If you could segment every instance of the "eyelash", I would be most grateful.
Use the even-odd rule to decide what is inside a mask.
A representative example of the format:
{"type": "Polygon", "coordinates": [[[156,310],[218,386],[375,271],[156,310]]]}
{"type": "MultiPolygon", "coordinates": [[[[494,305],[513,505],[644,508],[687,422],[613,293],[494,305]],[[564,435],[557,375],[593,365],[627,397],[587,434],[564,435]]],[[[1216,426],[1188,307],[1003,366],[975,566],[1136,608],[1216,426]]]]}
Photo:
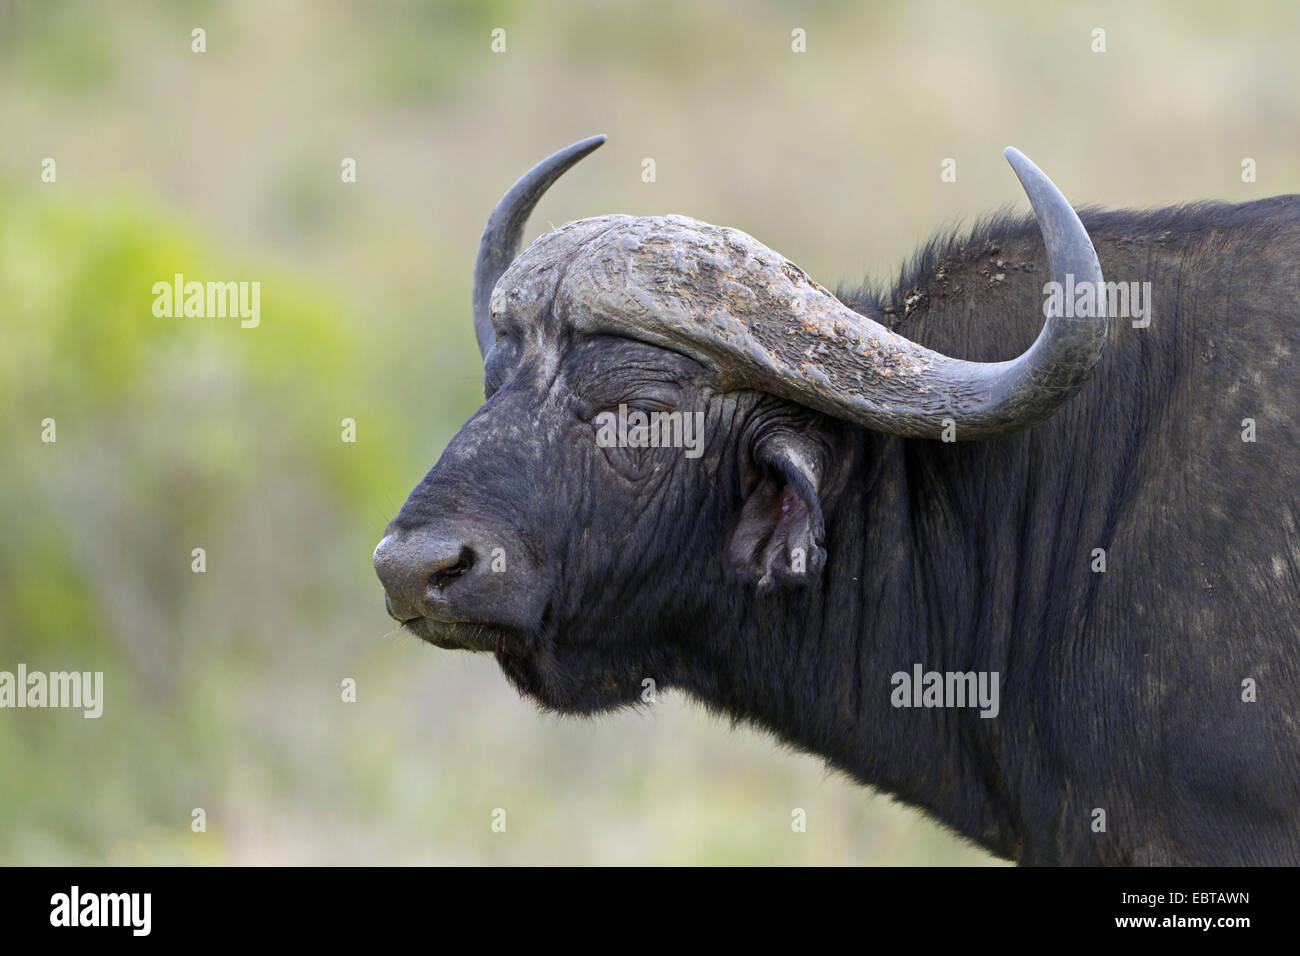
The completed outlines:
{"type": "Polygon", "coordinates": [[[611,405],[601,406],[593,416],[608,413],[612,413],[616,415],[620,414],[620,406],[625,409],[627,413],[640,412],[647,415],[657,412],[670,412],[674,410],[673,406],[665,402],[652,399],[638,399],[634,400],[625,400],[611,405]]]}

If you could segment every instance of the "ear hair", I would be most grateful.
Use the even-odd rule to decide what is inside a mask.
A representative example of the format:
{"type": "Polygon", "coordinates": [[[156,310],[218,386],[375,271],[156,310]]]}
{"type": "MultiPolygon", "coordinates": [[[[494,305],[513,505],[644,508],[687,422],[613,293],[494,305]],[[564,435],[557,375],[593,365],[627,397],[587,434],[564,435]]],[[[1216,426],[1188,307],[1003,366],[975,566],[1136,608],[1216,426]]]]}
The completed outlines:
{"type": "Polygon", "coordinates": [[[795,492],[809,509],[813,520],[812,533],[819,543],[824,537],[824,522],[819,493],[813,482],[820,481],[820,468],[812,471],[812,466],[799,462],[792,447],[785,442],[768,442],[760,449],[758,460],[776,471],[795,492]]]}
{"type": "Polygon", "coordinates": [[[744,503],[741,514],[728,540],[727,555],[733,569],[756,584],[760,591],[770,590],[777,582],[808,584],[818,576],[825,563],[825,526],[818,489],[822,467],[822,451],[812,443],[783,430],[762,440],[755,451],[754,458],[760,469],[759,481],[744,503]]]}

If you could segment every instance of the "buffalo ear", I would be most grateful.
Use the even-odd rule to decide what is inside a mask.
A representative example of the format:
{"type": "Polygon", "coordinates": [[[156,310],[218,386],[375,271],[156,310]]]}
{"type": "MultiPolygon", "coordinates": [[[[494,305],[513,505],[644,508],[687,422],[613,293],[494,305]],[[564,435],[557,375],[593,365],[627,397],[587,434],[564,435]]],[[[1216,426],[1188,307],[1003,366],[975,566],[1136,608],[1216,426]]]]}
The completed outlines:
{"type": "Polygon", "coordinates": [[[810,583],[819,576],[826,559],[824,545],[825,529],[819,494],[821,449],[787,435],[766,440],[757,450],[754,456],[760,472],[758,482],[745,500],[740,517],[727,542],[727,559],[735,571],[758,586],[760,592],[771,588],[777,583],[810,583]]]}

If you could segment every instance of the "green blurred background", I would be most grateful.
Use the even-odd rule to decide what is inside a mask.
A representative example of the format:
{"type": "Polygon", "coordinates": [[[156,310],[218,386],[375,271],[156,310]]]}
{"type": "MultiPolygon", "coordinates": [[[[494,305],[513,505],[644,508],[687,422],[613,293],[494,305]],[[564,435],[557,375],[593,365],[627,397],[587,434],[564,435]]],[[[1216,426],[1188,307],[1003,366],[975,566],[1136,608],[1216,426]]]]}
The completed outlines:
{"type": "Polygon", "coordinates": [[[1077,204],[1152,205],[1209,197],[1243,200],[1297,189],[1300,126],[1292,121],[1300,15],[1293,3],[1104,3],[1074,11],[1043,3],[377,2],[0,3],[0,670],[103,670],[104,717],[57,710],[0,710],[0,863],[995,863],[907,809],[750,730],[733,730],[676,693],[646,711],[579,721],[544,715],[514,694],[490,658],[440,652],[392,632],[369,557],[387,521],[481,399],[480,368],[468,314],[469,276],[479,233],[492,204],[521,171],[556,148],[598,131],[611,139],[542,201],[526,238],[569,219],[604,213],[682,213],[749,231],[829,284],[891,277],[919,239],[1007,203],[1025,206],[1000,148],[1013,143],[1033,157],[1077,204]],[[151,286],[179,271],[192,279],[261,281],[261,327],[241,330],[237,319],[155,319],[151,286]],[[342,158],[357,159],[358,183],[341,183],[342,158]],[[191,53],[192,28],[206,29],[207,53],[191,53]],[[40,441],[43,418],[57,420],[57,443],[40,441]],[[356,419],[357,442],[341,442],[341,419],[356,419]],[[1241,182],[1244,157],[1257,161],[1258,182],[1241,182]],[[793,808],[807,811],[807,833],[791,832],[793,808]],[[940,182],[941,162],[956,159],[957,182],[940,182]],[[194,547],[206,549],[207,572],[190,571],[194,547]],[[193,808],[207,811],[207,832],[191,832],[193,808]],[[44,158],[56,159],[57,182],[40,181],[44,158]],[[344,678],[357,680],[357,702],[340,700],[344,678]],[[793,29],[806,30],[807,53],[791,51],[793,29]],[[506,833],[490,829],[496,807],[509,813],[506,833]],[[489,49],[495,27],[506,30],[506,52],[489,49]],[[642,181],[644,158],[655,159],[656,182],[642,181]]]}

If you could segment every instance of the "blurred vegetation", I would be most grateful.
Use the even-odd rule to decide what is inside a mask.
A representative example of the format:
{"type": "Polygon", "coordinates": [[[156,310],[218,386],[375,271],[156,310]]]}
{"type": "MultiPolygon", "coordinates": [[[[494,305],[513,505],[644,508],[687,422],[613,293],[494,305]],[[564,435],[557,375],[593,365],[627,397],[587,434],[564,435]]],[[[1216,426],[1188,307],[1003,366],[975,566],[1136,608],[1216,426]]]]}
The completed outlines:
{"type": "Polygon", "coordinates": [[[1152,205],[1201,198],[1249,199],[1297,189],[1300,129],[1283,118],[1300,68],[1292,49],[1300,12],[1288,3],[1100,3],[1082,11],[1030,3],[640,3],[378,2],[64,2],[0,2],[0,631],[0,669],[104,670],[106,710],[98,721],[65,711],[0,711],[0,863],[537,863],[982,863],[990,860],[919,817],[749,730],[734,731],[673,694],[649,712],[578,721],[540,715],[512,692],[489,659],[437,652],[391,632],[368,561],[382,528],[482,395],[468,311],[468,273],[483,220],[505,185],[547,152],[595,131],[611,141],[543,200],[529,231],[601,212],[682,213],[748,230],[828,283],[883,277],[929,232],[1021,197],[1000,155],[1009,142],[1027,151],[1077,203],[1152,205]],[[262,282],[262,325],[243,330],[236,319],[155,319],[150,287],[180,271],[190,279],[262,282]],[[340,183],[342,157],[358,160],[358,183],[340,183]],[[791,808],[808,811],[808,833],[790,832],[791,808]],[[490,832],[494,807],[508,809],[508,833],[490,832]],[[340,681],[357,679],[358,703],[340,702],[340,681]],[[1258,183],[1239,181],[1245,156],[1258,160],[1258,183]],[[957,183],[939,182],[943,158],[957,158],[957,183]],[[507,30],[507,53],[489,52],[492,28],[507,30]],[[357,420],[357,443],[340,442],[341,419],[357,420]],[[40,182],[43,158],[58,160],[57,183],[40,182]],[[192,28],[207,30],[207,53],[190,52],[192,28]],[[789,50],[794,27],[807,30],[807,54],[789,50]],[[208,832],[189,831],[194,807],[207,810],[208,832]],[[57,444],[39,441],[44,418],[57,420],[57,444]],[[206,549],[207,572],[190,572],[192,548],[206,549]],[[643,158],[656,159],[657,182],[640,181],[643,158]],[[1107,53],[1090,50],[1096,27],[1107,30],[1107,53]]]}

